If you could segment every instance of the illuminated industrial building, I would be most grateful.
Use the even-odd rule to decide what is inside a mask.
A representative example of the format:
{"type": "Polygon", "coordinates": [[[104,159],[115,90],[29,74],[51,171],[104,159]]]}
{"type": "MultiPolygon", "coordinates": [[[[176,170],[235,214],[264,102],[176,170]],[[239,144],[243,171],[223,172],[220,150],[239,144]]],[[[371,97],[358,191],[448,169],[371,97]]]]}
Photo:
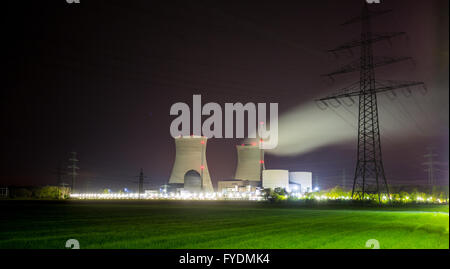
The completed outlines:
{"type": "MultiPolygon", "coordinates": [[[[264,152],[256,142],[249,144],[236,145],[237,159],[237,164],[234,178],[218,181],[217,192],[222,193],[229,193],[234,192],[247,193],[254,192],[260,188],[268,188],[273,189],[280,188],[291,191],[303,193],[312,191],[312,172],[290,172],[287,170],[277,170],[275,169],[265,170],[264,152]]],[[[207,138],[199,136],[175,137],[176,151],[176,157],[168,185],[166,185],[163,192],[167,193],[174,192],[188,192],[192,193],[209,192],[213,192],[213,188],[206,160],[206,154],[207,138]]]]}
{"type": "Polygon", "coordinates": [[[288,190],[289,188],[289,171],[287,170],[279,170],[271,169],[269,170],[264,170],[262,174],[262,187],[264,188],[268,188],[272,189],[281,188],[288,190]]]}
{"type": "Polygon", "coordinates": [[[223,180],[218,182],[218,192],[255,192],[257,188],[261,187],[260,186],[260,182],[255,181],[237,180],[232,179],[230,180],[223,180]]]}
{"type": "MultiPolygon", "coordinates": [[[[299,192],[304,193],[312,192],[312,172],[289,172],[289,180],[290,184],[297,188],[299,192]]],[[[290,189],[292,189],[291,186],[290,189]]]]}

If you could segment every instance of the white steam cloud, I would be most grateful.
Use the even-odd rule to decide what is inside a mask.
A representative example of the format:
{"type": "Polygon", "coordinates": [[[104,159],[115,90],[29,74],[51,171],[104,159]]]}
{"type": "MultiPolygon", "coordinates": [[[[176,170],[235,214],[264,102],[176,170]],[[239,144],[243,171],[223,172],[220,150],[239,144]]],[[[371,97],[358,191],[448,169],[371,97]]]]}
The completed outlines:
{"type": "MultiPolygon", "coordinates": [[[[358,107],[356,98],[356,103],[349,107],[342,105],[336,108],[330,106],[325,110],[320,110],[314,102],[304,104],[295,109],[281,115],[279,119],[279,140],[277,148],[268,151],[269,154],[289,156],[303,154],[325,146],[347,142],[356,144],[358,107]]],[[[431,137],[437,134],[448,133],[448,103],[439,98],[439,94],[429,93],[423,96],[420,92],[416,92],[411,96],[407,97],[399,91],[396,97],[385,94],[378,95],[378,103],[381,138],[384,143],[394,143],[400,139],[409,139],[413,137],[431,137]]]]}

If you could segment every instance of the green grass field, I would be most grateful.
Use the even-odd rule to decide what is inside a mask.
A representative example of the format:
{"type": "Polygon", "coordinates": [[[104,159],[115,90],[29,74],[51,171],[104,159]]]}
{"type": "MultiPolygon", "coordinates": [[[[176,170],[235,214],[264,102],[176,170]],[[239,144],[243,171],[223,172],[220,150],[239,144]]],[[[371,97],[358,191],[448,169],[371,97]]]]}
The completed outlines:
{"type": "Polygon", "coordinates": [[[173,248],[180,249],[219,248],[241,249],[254,248],[260,249],[307,248],[347,249],[364,248],[368,239],[378,239],[381,248],[408,249],[416,248],[423,249],[449,249],[449,225],[448,206],[411,206],[407,208],[383,209],[345,208],[341,206],[303,207],[250,202],[201,202],[121,201],[66,201],[62,202],[24,201],[0,201],[2,211],[0,222],[0,248],[64,249],[66,240],[73,238],[78,240],[82,249],[89,248],[173,248]]]}

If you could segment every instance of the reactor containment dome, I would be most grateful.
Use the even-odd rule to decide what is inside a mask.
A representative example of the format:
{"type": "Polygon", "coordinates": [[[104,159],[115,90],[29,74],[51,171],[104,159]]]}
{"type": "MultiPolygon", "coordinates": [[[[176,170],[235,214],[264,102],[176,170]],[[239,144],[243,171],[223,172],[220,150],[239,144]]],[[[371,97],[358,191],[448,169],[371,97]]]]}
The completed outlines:
{"type": "Polygon", "coordinates": [[[289,188],[289,171],[287,170],[277,170],[271,169],[269,170],[264,170],[262,174],[262,184],[263,188],[271,188],[269,189],[282,188],[288,190],[289,188]]]}
{"type": "Polygon", "coordinates": [[[305,193],[312,192],[312,172],[289,172],[289,180],[291,184],[295,184],[300,186],[300,192],[305,193]]]}
{"type": "Polygon", "coordinates": [[[187,136],[183,137],[179,137],[175,138],[176,152],[176,156],[171,175],[169,179],[169,183],[174,185],[183,184],[184,187],[191,191],[198,190],[208,192],[212,192],[213,188],[206,160],[206,152],[207,138],[199,136],[187,136]]]}

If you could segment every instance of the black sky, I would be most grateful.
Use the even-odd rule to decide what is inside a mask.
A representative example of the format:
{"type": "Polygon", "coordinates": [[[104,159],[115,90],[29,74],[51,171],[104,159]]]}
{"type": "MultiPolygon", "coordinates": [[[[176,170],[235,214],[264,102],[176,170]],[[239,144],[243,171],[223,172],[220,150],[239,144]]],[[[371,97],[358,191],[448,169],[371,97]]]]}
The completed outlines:
{"type": "MultiPolygon", "coordinates": [[[[203,103],[248,102],[279,102],[280,115],[330,91],[336,86],[323,81],[319,75],[334,69],[339,65],[324,51],[359,36],[359,26],[342,27],[338,24],[359,14],[363,1],[320,0],[314,1],[125,1],[83,1],[79,4],[67,4],[65,0],[52,1],[18,1],[6,3],[3,36],[7,80],[2,91],[3,131],[1,184],[54,184],[56,180],[54,173],[59,160],[66,160],[70,151],[78,151],[81,169],[80,185],[87,186],[88,180],[93,187],[134,187],[135,176],[141,167],[155,185],[167,182],[175,154],[174,144],[169,132],[170,121],[175,117],[168,116],[170,107],[175,102],[192,103],[192,94],[202,94],[203,103]]],[[[427,145],[435,146],[444,165],[439,178],[441,184],[448,184],[448,0],[389,0],[375,8],[394,9],[392,13],[376,20],[376,27],[385,32],[407,31],[409,40],[394,41],[392,47],[384,45],[378,49],[383,53],[413,56],[416,62],[415,67],[400,65],[389,67],[383,73],[405,80],[425,81],[442,102],[426,108],[440,127],[421,137],[410,138],[408,134],[383,149],[388,180],[393,183],[426,183],[426,176],[420,164],[427,145]]],[[[352,144],[332,144],[307,153],[294,156],[267,155],[266,164],[269,168],[312,171],[324,186],[341,183],[342,167],[350,178],[354,167],[355,140],[352,144]]],[[[213,138],[208,145],[208,164],[213,181],[233,177],[236,159],[234,145],[240,141],[213,138]]]]}

